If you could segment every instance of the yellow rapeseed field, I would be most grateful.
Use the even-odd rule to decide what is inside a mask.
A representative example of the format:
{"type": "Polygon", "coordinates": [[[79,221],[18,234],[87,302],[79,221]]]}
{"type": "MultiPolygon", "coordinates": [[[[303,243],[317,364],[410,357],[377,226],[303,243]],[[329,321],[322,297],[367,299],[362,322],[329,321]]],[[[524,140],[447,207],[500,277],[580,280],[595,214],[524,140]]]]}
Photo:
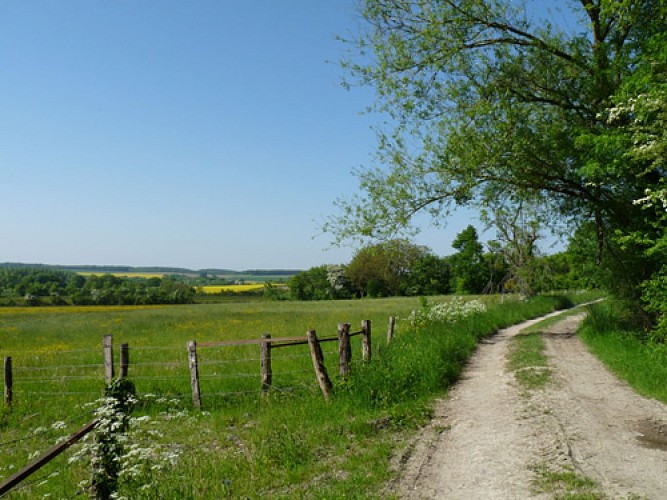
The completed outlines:
{"type": "Polygon", "coordinates": [[[212,285],[196,287],[198,293],[211,294],[215,294],[223,292],[232,292],[237,293],[260,290],[265,286],[261,283],[254,283],[252,284],[232,285],[228,285],[216,286],[212,285]]]}
{"type": "Polygon", "coordinates": [[[68,314],[92,312],[103,312],[133,311],[165,307],[165,305],[143,305],[139,306],[135,305],[86,305],[84,306],[52,306],[30,307],[0,307],[0,316],[7,315],[29,315],[52,314],[68,314]]]}

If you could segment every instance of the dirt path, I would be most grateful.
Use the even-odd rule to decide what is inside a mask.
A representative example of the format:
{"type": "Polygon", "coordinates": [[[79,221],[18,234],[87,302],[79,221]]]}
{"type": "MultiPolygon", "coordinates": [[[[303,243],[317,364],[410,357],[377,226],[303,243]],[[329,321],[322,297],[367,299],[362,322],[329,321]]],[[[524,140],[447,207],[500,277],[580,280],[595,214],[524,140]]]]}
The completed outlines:
{"type": "Polygon", "coordinates": [[[527,322],[504,330],[480,345],[460,381],[450,392],[449,398],[438,402],[432,422],[426,426],[401,459],[402,476],[397,492],[404,498],[484,499],[553,498],[556,493],[545,486],[537,488],[534,482],[542,475],[537,471],[568,472],[570,477],[589,478],[596,483],[594,489],[599,498],[634,498],[667,499],[667,405],[640,397],[608,372],[604,366],[589,353],[574,333],[582,315],[571,317],[552,326],[544,336],[553,380],[544,388],[527,392],[517,385],[513,374],[506,370],[508,346],[513,336],[538,320],[527,322]]]}

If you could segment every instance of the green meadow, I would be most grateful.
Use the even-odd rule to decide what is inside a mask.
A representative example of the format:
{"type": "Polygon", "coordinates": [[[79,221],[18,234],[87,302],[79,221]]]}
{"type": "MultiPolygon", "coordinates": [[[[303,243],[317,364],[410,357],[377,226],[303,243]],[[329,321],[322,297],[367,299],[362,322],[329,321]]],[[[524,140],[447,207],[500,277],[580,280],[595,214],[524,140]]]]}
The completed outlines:
{"type": "MultiPolygon", "coordinates": [[[[92,419],[96,400],[103,394],[102,336],[112,334],[116,360],[121,343],[130,345],[129,379],[135,384],[139,400],[132,413],[138,423],[129,430],[129,438],[144,460],[131,466],[132,474],[120,478],[118,495],[130,498],[222,498],[227,497],[320,498],[392,496],[386,486],[397,473],[390,463],[408,437],[429,417],[432,398],[442,395],[455,380],[478,340],[504,326],[588,299],[586,295],[539,297],[525,301],[510,298],[486,297],[487,311],[449,324],[430,324],[416,330],[400,320],[422,305],[417,297],[350,301],[290,302],[253,301],[185,306],[127,307],[0,308],[0,355],[13,357],[14,403],[0,412],[0,479],[9,476],[39,454],[92,419]],[[268,397],[262,397],[259,370],[259,346],[198,347],[203,410],[192,406],[186,345],[191,339],[200,343],[259,338],[264,332],[276,337],[305,335],[307,329],[315,329],[320,337],[336,335],[338,323],[347,322],[355,332],[363,319],[371,319],[373,331],[373,362],[365,364],[360,361],[360,337],[353,338],[353,368],[349,379],[339,379],[337,342],[323,343],[326,365],[334,384],[334,399],[327,404],[319,391],[307,346],[273,349],[273,388],[268,397]],[[399,317],[395,340],[387,346],[386,333],[389,316],[399,317]]],[[[11,498],[86,498],[90,467],[79,443],[14,489],[11,498]]],[[[447,296],[428,300],[432,303],[448,300],[447,296]]]]}

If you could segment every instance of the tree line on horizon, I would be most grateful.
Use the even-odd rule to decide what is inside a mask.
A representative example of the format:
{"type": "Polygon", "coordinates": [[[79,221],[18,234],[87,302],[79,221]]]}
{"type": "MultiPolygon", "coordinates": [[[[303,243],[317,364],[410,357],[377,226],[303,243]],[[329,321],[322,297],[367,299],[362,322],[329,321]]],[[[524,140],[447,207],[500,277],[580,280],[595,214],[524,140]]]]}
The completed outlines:
{"type": "Polygon", "coordinates": [[[452,245],[456,252],[446,257],[437,256],[427,247],[414,244],[405,239],[395,239],[366,246],[358,250],[348,264],[315,266],[292,277],[287,282],[291,299],[299,300],[317,300],[399,296],[424,296],[456,294],[518,293],[525,296],[557,290],[595,289],[603,286],[602,271],[588,258],[589,240],[583,230],[572,238],[567,251],[549,255],[539,255],[536,245],[537,237],[530,237],[503,243],[498,240],[488,242],[486,251],[474,226],[470,225],[457,235],[452,245]]]}
{"type": "Polygon", "coordinates": [[[22,268],[0,268],[0,303],[6,305],[24,304],[33,306],[40,305],[133,305],[178,304],[194,302],[195,293],[193,287],[170,278],[153,277],[149,278],[115,276],[110,274],[84,276],[71,271],[42,268],[20,267],[22,268]]]}

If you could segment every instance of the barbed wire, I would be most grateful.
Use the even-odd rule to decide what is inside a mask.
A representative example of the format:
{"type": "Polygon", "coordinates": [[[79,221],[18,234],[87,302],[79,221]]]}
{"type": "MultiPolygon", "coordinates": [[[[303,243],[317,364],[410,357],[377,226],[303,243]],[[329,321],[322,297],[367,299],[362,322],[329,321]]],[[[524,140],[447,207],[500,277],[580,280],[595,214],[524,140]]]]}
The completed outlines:
{"type": "MultiPolygon", "coordinates": [[[[34,431],[21,437],[16,438],[6,441],[0,443],[0,447],[6,446],[12,444],[19,443],[17,442],[32,440],[47,434],[53,433],[59,429],[51,427],[43,427],[42,430],[35,432],[34,431]]],[[[78,421],[83,420],[83,417],[89,418],[92,413],[92,410],[87,410],[76,415],[63,420],[66,425],[69,425],[73,423],[78,421]]]]}
{"type": "Polygon", "coordinates": [[[182,362],[133,362],[129,365],[132,367],[149,366],[176,366],[180,367],[187,366],[187,359],[182,362]]]}
{"type": "Polygon", "coordinates": [[[19,389],[20,390],[14,390],[14,394],[33,395],[47,395],[51,396],[72,395],[76,395],[89,394],[87,395],[96,394],[100,395],[100,391],[60,391],[56,392],[42,391],[27,391],[19,389]]]}
{"type": "Polygon", "coordinates": [[[171,376],[166,375],[164,376],[140,376],[128,377],[129,380],[184,380],[189,379],[188,375],[183,374],[185,375],[181,376],[175,376],[177,375],[171,376]]]}
{"type": "Polygon", "coordinates": [[[187,345],[182,347],[170,346],[142,346],[136,347],[128,346],[130,351],[153,350],[176,350],[183,351],[187,352],[187,345]]]}
{"type": "Polygon", "coordinates": [[[22,378],[19,380],[22,382],[51,382],[55,383],[70,380],[84,380],[99,381],[101,377],[81,376],[73,376],[64,375],[55,377],[47,378],[32,378],[34,377],[22,378]]]}
{"type": "Polygon", "coordinates": [[[12,369],[14,372],[27,371],[40,371],[51,370],[79,368],[95,368],[104,367],[104,363],[99,363],[95,364],[88,364],[66,365],[62,365],[42,366],[38,367],[22,366],[17,366],[13,365],[12,369]]]}
{"type": "Polygon", "coordinates": [[[249,362],[251,361],[256,362],[261,360],[257,357],[249,358],[239,358],[220,360],[216,360],[203,358],[198,355],[198,364],[202,365],[211,364],[227,364],[234,363],[249,362]]]}

